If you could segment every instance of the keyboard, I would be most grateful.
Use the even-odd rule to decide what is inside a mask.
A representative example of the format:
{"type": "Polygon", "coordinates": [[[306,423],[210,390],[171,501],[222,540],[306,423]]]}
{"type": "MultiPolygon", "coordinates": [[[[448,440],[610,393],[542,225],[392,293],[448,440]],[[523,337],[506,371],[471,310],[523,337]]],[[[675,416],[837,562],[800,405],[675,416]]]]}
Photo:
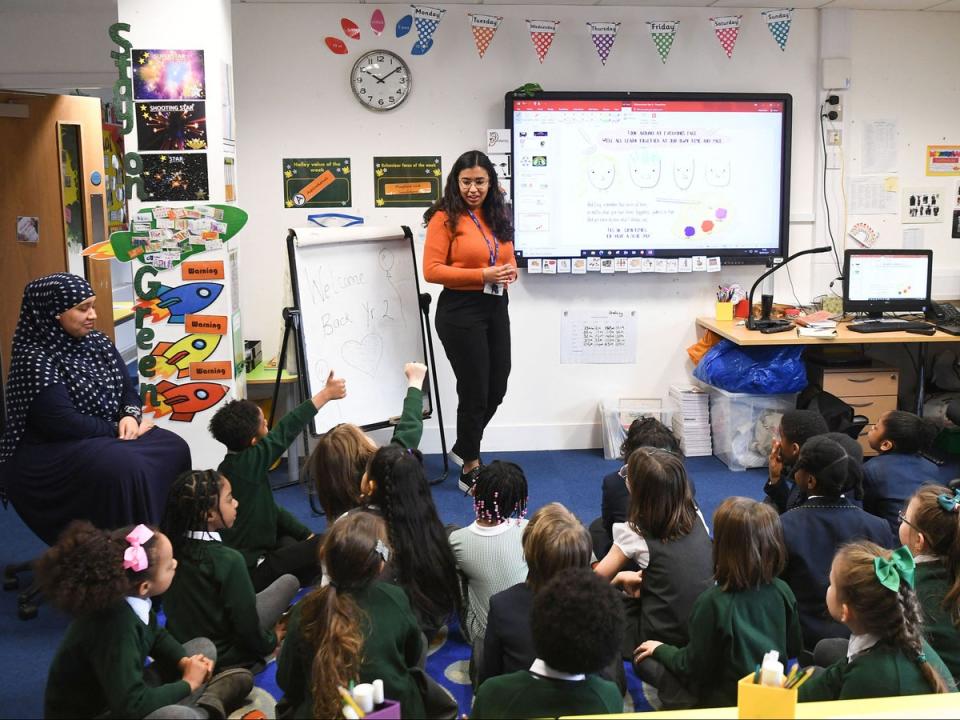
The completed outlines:
{"type": "Polygon", "coordinates": [[[868,333],[897,332],[911,330],[928,330],[935,327],[929,323],[918,321],[896,320],[875,320],[848,324],[848,329],[853,332],[868,333]]]}

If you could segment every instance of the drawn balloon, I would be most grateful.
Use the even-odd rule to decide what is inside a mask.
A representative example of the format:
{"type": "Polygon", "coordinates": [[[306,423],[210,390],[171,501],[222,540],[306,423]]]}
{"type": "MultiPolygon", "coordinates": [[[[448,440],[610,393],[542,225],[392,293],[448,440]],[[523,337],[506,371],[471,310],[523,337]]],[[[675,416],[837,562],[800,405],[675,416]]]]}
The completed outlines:
{"type": "Polygon", "coordinates": [[[341,55],[348,53],[348,49],[344,42],[338,38],[330,36],[325,38],[325,43],[330,50],[335,54],[341,55]]]}
{"type": "Polygon", "coordinates": [[[396,37],[400,38],[406,35],[411,29],[413,22],[412,15],[409,14],[402,17],[396,24],[396,37]]]}
{"type": "Polygon", "coordinates": [[[360,38],[360,28],[355,22],[347,18],[341,18],[341,26],[345,35],[352,39],[357,40],[360,38]]]}
{"type": "Polygon", "coordinates": [[[385,28],[385,19],[381,9],[377,9],[372,13],[370,24],[372,29],[377,36],[381,35],[381,34],[385,28]]]}

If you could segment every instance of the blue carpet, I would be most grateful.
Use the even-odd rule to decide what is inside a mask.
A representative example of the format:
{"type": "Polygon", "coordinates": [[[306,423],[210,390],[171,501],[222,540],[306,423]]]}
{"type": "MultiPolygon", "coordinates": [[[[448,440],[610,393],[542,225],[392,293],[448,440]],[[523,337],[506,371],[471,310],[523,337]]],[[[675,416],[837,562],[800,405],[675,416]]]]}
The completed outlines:
{"type": "MultiPolygon", "coordinates": [[[[67,623],[66,617],[49,607],[41,607],[38,619],[21,622],[16,616],[16,593],[0,593],[0,713],[0,718],[41,717],[42,699],[47,669],[67,623]]],[[[604,460],[599,450],[515,452],[497,454],[496,458],[514,461],[524,468],[529,482],[530,512],[551,501],[561,501],[587,524],[600,513],[600,478],[620,465],[616,461],[604,460]]],[[[761,498],[766,469],[730,473],[717,458],[688,458],[687,468],[697,487],[697,498],[708,522],[718,504],[727,496],[738,495],[761,498]]],[[[460,713],[469,712],[470,687],[450,679],[456,675],[450,666],[467,659],[470,650],[460,637],[457,625],[452,625],[442,646],[432,650],[427,667],[429,673],[452,691],[460,704],[460,713]]],[[[0,565],[35,558],[44,548],[11,508],[0,515],[0,565]]],[[[464,526],[473,520],[472,504],[456,487],[456,467],[451,465],[451,476],[432,490],[442,521],[464,526]]],[[[309,526],[320,532],[325,528],[325,519],[313,515],[303,487],[290,487],[276,491],[277,500],[309,526]]],[[[257,684],[276,698],[280,695],[275,683],[275,665],[271,664],[257,679],[257,684]]],[[[628,686],[637,709],[646,709],[646,704],[636,679],[628,672],[628,686]]],[[[442,457],[429,454],[424,460],[429,478],[438,477],[442,470],[442,457]]],[[[944,479],[956,476],[956,464],[943,469],[944,479]]],[[[285,470],[281,468],[275,471],[277,482],[285,479],[285,470]]]]}

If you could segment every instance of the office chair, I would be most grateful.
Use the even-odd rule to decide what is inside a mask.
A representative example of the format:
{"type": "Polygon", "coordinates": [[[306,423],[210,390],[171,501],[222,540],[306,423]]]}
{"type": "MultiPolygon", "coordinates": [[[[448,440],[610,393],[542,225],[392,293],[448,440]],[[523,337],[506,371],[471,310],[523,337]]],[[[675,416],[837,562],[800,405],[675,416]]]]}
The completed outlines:
{"type": "MultiPolygon", "coordinates": [[[[40,589],[35,579],[17,596],[17,608],[18,617],[22,620],[29,620],[37,617],[40,599],[40,589]]],[[[20,588],[20,575],[33,570],[35,559],[25,562],[13,563],[5,566],[3,576],[3,591],[13,591],[20,588]]],[[[6,414],[5,391],[3,379],[3,371],[2,353],[0,353],[0,433],[2,433],[6,423],[6,414]]],[[[0,500],[5,510],[9,510],[6,489],[0,478],[0,500]]]]}
{"type": "Polygon", "coordinates": [[[817,386],[811,385],[802,392],[797,400],[797,408],[814,410],[823,416],[829,431],[843,433],[854,439],[858,439],[869,421],[867,416],[856,414],[853,407],[838,397],[821,389],[817,386]]]}

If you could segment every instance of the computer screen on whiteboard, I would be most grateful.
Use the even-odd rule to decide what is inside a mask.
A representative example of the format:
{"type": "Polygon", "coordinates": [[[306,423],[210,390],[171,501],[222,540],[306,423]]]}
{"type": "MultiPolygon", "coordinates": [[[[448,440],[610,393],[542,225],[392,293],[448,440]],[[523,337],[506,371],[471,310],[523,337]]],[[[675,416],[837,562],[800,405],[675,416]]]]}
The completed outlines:
{"type": "Polygon", "coordinates": [[[562,92],[525,97],[506,95],[506,119],[512,134],[513,171],[512,188],[517,256],[522,265],[530,258],[646,256],[657,257],[719,256],[726,262],[764,262],[768,256],[786,256],[788,231],[791,100],[789,95],[666,93],[584,93],[562,92]]]}

